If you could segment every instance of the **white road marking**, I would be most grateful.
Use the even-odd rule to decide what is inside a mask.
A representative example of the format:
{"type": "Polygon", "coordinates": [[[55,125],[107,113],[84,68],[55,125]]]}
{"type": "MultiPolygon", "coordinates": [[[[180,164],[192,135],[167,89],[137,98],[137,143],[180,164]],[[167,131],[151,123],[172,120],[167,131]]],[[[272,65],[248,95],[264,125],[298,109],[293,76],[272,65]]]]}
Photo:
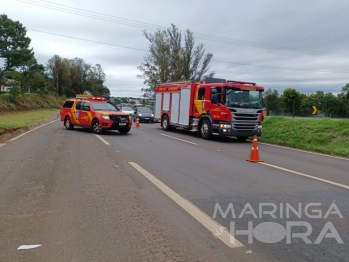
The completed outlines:
{"type": "Polygon", "coordinates": [[[0,147],[4,146],[6,144],[0,144],[0,147]]]}
{"type": "Polygon", "coordinates": [[[58,121],[56,120],[58,119],[54,120],[50,122],[40,126],[32,129],[32,130],[26,132],[16,137],[9,140],[11,142],[31,132],[35,130],[50,124],[56,121],[58,121]]]}
{"type": "MultiPolygon", "coordinates": [[[[326,154],[318,153],[305,150],[297,149],[283,146],[275,145],[267,143],[262,142],[258,142],[258,144],[262,144],[274,147],[278,147],[279,148],[291,150],[300,152],[312,154],[322,156],[338,159],[343,160],[349,161],[349,158],[347,158],[335,156],[330,155],[326,154]]],[[[251,142],[253,141],[251,140],[247,140],[251,142]]]]}
{"type": "Polygon", "coordinates": [[[265,163],[266,162],[257,162],[260,164],[268,166],[285,171],[289,172],[302,176],[306,177],[323,182],[337,186],[347,189],[349,189],[349,186],[324,179],[309,175],[299,172],[288,169],[273,165],[265,163]]]}
{"type": "Polygon", "coordinates": [[[184,140],[174,137],[160,133],[159,132],[160,135],[168,137],[174,139],[184,142],[189,143],[195,145],[197,145],[197,143],[192,142],[184,140]]]}
{"type": "Polygon", "coordinates": [[[229,247],[232,248],[243,247],[243,244],[237,240],[231,235],[230,235],[229,231],[218,223],[189,201],[182,197],[151,174],[136,163],[132,162],[128,162],[132,166],[144,176],[175,202],[205,227],[216,237],[229,247]],[[217,232],[222,232],[218,235],[217,232]]]}
{"type": "Polygon", "coordinates": [[[18,250],[23,250],[32,249],[42,246],[41,244],[35,244],[33,245],[21,245],[21,246],[16,249],[18,250]]]}
{"type": "Polygon", "coordinates": [[[98,135],[96,134],[95,136],[101,140],[104,144],[109,145],[110,145],[107,141],[98,135]]]}

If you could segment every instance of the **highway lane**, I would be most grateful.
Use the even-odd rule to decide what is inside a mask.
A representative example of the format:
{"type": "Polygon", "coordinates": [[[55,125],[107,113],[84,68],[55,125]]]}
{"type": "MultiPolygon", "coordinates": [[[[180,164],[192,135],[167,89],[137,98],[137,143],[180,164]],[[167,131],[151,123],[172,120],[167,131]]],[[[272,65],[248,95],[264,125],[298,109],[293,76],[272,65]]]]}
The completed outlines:
{"type": "MultiPolygon", "coordinates": [[[[269,164],[278,166],[313,176],[349,186],[349,158],[327,156],[295,149],[289,149],[277,146],[259,143],[259,150],[260,158],[265,162],[269,164]]],[[[173,132],[166,132],[161,129],[160,124],[142,124],[142,128],[146,131],[165,134],[171,136],[198,144],[199,146],[211,148],[214,151],[222,152],[222,153],[230,155],[231,157],[243,159],[248,158],[251,150],[251,142],[247,141],[242,142],[238,141],[234,138],[227,138],[214,136],[213,141],[207,141],[197,137],[195,133],[179,129],[173,132]]]]}
{"type": "MultiPolygon", "coordinates": [[[[345,189],[244,160],[249,154],[251,143],[238,143],[234,139],[207,141],[197,139],[195,135],[160,131],[159,125],[141,124],[142,129],[132,129],[127,136],[112,132],[99,136],[110,144],[105,144],[87,130],[79,129],[72,131],[65,131],[59,121],[15,141],[6,144],[0,148],[1,154],[6,156],[1,160],[0,183],[1,232],[5,232],[10,241],[2,240],[0,254],[2,260],[45,261],[65,261],[74,259],[78,261],[109,261],[113,258],[121,258],[125,261],[136,261],[141,256],[150,261],[168,260],[173,261],[278,261],[346,261],[348,254],[348,220],[349,210],[348,201],[349,191],[345,189]],[[333,213],[328,218],[314,219],[306,218],[303,210],[301,219],[291,215],[290,221],[307,221],[314,229],[309,239],[314,242],[325,223],[331,220],[345,244],[339,245],[332,239],[324,239],[320,245],[308,245],[298,238],[291,244],[285,244],[285,240],[272,244],[262,243],[254,238],[253,244],[249,244],[246,236],[235,236],[245,246],[241,248],[228,248],[130,165],[129,161],[137,163],[180,195],[193,203],[212,218],[217,203],[225,210],[229,203],[233,203],[237,216],[248,202],[258,212],[258,203],[288,203],[295,207],[300,203],[304,206],[309,203],[322,203],[320,209],[325,213],[334,200],[343,216],[343,220],[333,213]],[[23,243],[33,243],[40,240],[46,245],[26,253],[17,253],[14,248],[23,243]],[[159,133],[173,136],[191,143],[174,139],[159,133]],[[118,225],[125,225],[123,230],[118,225]]],[[[255,226],[263,222],[275,222],[285,225],[287,219],[282,218],[272,219],[267,215],[257,219],[246,214],[240,219],[231,218],[230,212],[225,219],[220,213],[214,219],[228,229],[232,220],[238,229],[247,229],[247,222],[252,221],[255,226]]]]}
{"type": "MultiPolygon", "coordinates": [[[[281,242],[273,245],[256,242],[249,246],[246,237],[236,237],[247,247],[258,254],[263,254],[270,262],[279,259],[283,261],[305,260],[328,261],[345,260],[348,255],[348,202],[349,190],[273,168],[244,161],[242,148],[249,151],[252,144],[231,141],[226,144],[221,141],[205,141],[198,139],[193,135],[170,132],[166,132],[165,134],[189,141],[189,143],[161,135],[165,133],[155,125],[141,124],[142,129],[133,129],[131,133],[123,139],[118,138],[110,134],[103,137],[120,152],[125,161],[133,161],[138,163],[179,194],[189,200],[200,208],[208,215],[213,216],[216,203],[220,204],[225,209],[232,202],[240,212],[247,203],[251,203],[258,210],[258,203],[290,204],[297,209],[299,202],[302,207],[302,215],[301,219],[295,216],[291,217],[288,221],[306,221],[314,228],[311,237],[313,243],[327,221],[333,222],[344,241],[344,245],[338,245],[336,241],[330,241],[326,239],[320,245],[308,245],[296,239],[292,246],[281,242]],[[322,219],[307,218],[304,209],[306,205],[312,203],[321,204],[322,219]],[[332,214],[327,220],[323,217],[332,203],[336,204],[344,218],[332,214]],[[237,145],[236,149],[231,144],[237,145]]],[[[285,226],[287,220],[283,218],[273,220],[267,216],[260,219],[251,219],[256,224],[263,222],[277,221],[285,226]]],[[[234,221],[241,229],[247,229],[247,222],[250,217],[234,221]]],[[[219,217],[215,219],[228,228],[232,219],[219,217]]],[[[331,159],[335,162],[343,160],[330,171],[335,172],[337,167],[346,165],[346,160],[331,159]]],[[[298,160],[293,160],[295,166],[303,166],[298,160]]],[[[324,157],[311,155],[310,158],[324,157]]],[[[280,152],[273,157],[277,158],[280,152]]]]}
{"type": "MultiPolygon", "coordinates": [[[[1,158],[0,163],[0,261],[232,261],[233,257],[240,261],[249,259],[243,248],[231,254],[214,238],[190,218],[182,213],[180,209],[169,200],[162,197],[161,193],[153,188],[148,181],[143,181],[139,175],[129,171],[130,165],[122,161],[113,147],[108,147],[88,130],[81,130],[68,131],[63,128],[62,123],[58,121],[27,134],[19,139],[4,144],[0,149],[1,158]],[[18,246],[33,244],[43,245],[35,249],[17,251],[18,246]]],[[[114,139],[128,138],[115,134],[114,139]]]]}

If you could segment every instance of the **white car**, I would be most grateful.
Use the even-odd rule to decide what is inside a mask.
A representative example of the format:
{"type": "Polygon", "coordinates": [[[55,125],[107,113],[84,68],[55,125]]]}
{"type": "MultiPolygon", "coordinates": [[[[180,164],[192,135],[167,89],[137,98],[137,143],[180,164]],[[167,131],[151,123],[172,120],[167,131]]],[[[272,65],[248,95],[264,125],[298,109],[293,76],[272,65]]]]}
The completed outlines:
{"type": "Polygon", "coordinates": [[[126,113],[130,115],[131,119],[133,117],[134,113],[134,109],[133,109],[129,107],[123,107],[122,106],[121,111],[126,113]]]}

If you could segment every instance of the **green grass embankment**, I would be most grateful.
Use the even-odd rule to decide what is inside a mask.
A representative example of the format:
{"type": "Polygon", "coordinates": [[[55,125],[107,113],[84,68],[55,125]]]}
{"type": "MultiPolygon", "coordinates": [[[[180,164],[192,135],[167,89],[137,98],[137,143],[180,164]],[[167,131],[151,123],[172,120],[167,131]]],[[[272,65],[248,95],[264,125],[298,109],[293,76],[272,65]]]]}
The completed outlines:
{"type": "Polygon", "coordinates": [[[51,95],[42,95],[33,93],[17,95],[13,95],[4,93],[6,94],[0,94],[0,114],[6,112],[21,111],[25,111],[35,109],[43,109],[60,108],[65,99],[64,97],[60,97],[51,95]]]}
{"type": "Polygon", "coordinates": [[[36,110],[25,111],[17,112],[13,112],[4,114],[0,114],[0,135],[13,132],[14,131],[25,128],[29,124],[42,119],[51,115],[60,113],[58,109],[38,109],[36,110]]]}
{"type": "Polygon", "coordinates": [[[295,119],[284,117],[266,117],[266,118],[263,124],[263,134],[258,140],[262,142],[286,146],[301,149],[328,154],[349,157],[349,120],[345,119],[340,120],[326,119],[315,119],[309,118],[299,119],[295,119]]]}
{"type": "Polygon", "coordinates": [[[31,93],[31,94],[14,95],[8,94],[0,94],[0,136],[17,130],[26,128],[28,124],[42,119],[53,114],[58,113],[61,106],[65,99],[64,97],[59,97],[51,95],[43,95],[31,93]]]}

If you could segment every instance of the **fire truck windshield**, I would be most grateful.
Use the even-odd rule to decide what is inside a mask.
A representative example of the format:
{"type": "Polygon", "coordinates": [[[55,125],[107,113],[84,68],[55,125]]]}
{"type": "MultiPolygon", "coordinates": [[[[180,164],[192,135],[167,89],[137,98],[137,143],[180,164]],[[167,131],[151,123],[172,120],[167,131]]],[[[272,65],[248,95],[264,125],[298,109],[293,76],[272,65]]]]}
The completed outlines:
{"type": "Polygon", "coordinates": [[[224,104],[229,107],[244,108],[254,108],[258,109],[262,108],[262,91],[243,90],[228,88],[226,90],[225,88],[224,104]]]}
{"type": "Polygon", "coordinates": [[[109,103],[105,102],[91,102],[91,104],[92,106],[95,111],[100,110],[117,111],[119,110],[116,107],[109,103]]]}

